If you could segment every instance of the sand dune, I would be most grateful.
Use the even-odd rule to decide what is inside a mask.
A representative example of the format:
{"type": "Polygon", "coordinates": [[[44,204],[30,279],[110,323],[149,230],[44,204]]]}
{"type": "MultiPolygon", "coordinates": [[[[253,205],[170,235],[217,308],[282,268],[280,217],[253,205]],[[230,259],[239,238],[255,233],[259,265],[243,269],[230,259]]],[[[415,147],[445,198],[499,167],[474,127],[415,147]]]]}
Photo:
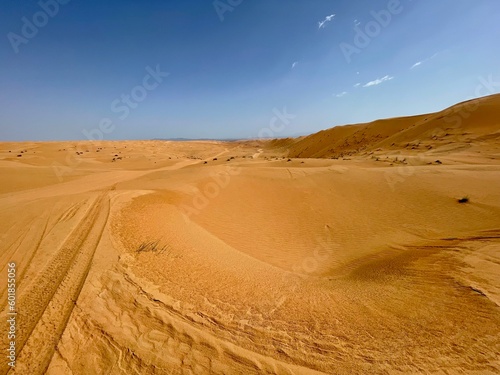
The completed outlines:
{"type": "MultiPolygon", "coordinates": [[[[0,364],[1,374],[492,374],[500,373],[500,116],[500,95],[458,105],[439,113],[333,128],[307,137],[269,141],[221,142],[171,142],[167,141],[0,143],[0,201],[1,235],[0,267],[6,276],[8,263],[17,263],[17,364],[12,370],[4,359],[0,364]]],[[[2,302],[8,297],[5,281],[0,284],[2,302]]],[[[5,319],[1,330],[8,332],[5,319]]],[[[5,334],[1,347],[6,352],[5,334]]]]}
{"type": "Polygon", "coordinates": [[[295,141],[291,140],[284,145],[289,151],[289,157],[311,157],[318,158],[339,157],[362,154],[374,151],[378,149],[391,150],[425,151],[430,150],[438,151],[452,145],[456,148],[473,148],[477,144],[486,141],[497,147],[500,136],[500,94],[458,104],[443,111],[431,114],[381,120],[375,121],[370,123],[337,127],[322,131],[295,141]]]}

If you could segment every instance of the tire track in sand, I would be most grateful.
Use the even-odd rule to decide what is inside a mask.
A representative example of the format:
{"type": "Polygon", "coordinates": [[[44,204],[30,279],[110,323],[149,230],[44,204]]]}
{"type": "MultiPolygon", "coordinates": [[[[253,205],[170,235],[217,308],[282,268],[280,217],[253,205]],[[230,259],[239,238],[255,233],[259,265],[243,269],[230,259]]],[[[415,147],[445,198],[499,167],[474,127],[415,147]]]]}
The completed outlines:
{"type": "MultiPolygon", "coordinates": [[[[94,254],[108,219],[110,205],[108,195],[104,193],[98,197],[85,216],[58,251],[53,259],[19,298],[18,309],[18,335],[17,340],[18,350],[17,366],[11,373],[36,375],[44,373],[49,364],[85,281],[90,268],[94,254]]],[[[3,368],[1,373],[9,373],[8,369],[3,368]]]]}

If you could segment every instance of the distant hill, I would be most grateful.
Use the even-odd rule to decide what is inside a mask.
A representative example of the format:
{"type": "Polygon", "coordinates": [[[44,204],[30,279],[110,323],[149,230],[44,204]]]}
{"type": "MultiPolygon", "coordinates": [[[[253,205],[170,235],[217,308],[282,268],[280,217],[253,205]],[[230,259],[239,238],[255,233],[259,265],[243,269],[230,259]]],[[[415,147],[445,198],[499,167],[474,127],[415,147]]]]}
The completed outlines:
{"type": "Polygon", "coordinates": [[[240,140],[241,139],[231,138],[220,139],[208,138],[155,138],[152,140],[165,141],[188,142],[197,141],[215,141],[232,142],[240,140]]]}
{"type": "Polygon", "coordinates": [[[278,139],[271,141],[270,146],[282,149],[288,149],[288,156],[298,158],[321,158],[340,157],[367,152],[378,149],[420,149],[424,143],[429,147],[437,147],[454,143],[467,143],[500,137],[500,94],[471,100],[453,106],[445,110],[430,114],[379,120],[373,122],[353,125],[339,126],[318,132],[308,136],[297,138],[278,139]]]}

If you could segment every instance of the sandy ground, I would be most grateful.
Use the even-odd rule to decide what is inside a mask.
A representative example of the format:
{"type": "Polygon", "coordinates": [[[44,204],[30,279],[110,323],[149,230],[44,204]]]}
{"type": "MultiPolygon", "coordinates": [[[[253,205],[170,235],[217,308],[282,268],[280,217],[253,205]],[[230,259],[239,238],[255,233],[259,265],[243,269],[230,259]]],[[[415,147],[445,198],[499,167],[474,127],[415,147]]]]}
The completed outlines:
{"type": "MultiPolygon", "coordinates": [[[[300,139],[265,142],[171,142],[165,141],[0,143],[1,276],[0,293],[3,309],[7,296],[7,263],[17,263],[17,364],[12,370],[2,358],[0,374],[500,374],[500,128],[489,101],[482,102],[458,125],[438,135],[436,127],[421,123],[440,116],[436,114],[332,130],[300,139]],[[322,146],[329,143],[343,145],[343,149],[322,146]],[[461,204],[457,200],[467,196],[470,202],[461,204]]],[[[7,352],[6,319],[2,318],[2,353],[7,352]]],[[[441,116],[456,116],[459,111],[451,110],[441,116]]]]}

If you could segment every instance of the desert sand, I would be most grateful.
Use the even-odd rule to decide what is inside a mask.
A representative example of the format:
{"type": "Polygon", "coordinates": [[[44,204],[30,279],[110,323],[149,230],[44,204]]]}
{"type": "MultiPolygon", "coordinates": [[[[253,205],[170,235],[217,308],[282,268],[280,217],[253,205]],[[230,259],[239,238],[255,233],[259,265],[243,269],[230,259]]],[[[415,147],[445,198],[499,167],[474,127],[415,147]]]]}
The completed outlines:
{"type": "Polygon", "coordinates": [[[7,353],[7,268],[15,261],[17,275],[16,366],[12,369],[2,354],[0,374],[500,374],[500,95],[463,103],[438,113],[338,127],[296,139],[219,142],[125,141],[0,143],[0,191],[1,249],[2,353],[7,353]]]}

